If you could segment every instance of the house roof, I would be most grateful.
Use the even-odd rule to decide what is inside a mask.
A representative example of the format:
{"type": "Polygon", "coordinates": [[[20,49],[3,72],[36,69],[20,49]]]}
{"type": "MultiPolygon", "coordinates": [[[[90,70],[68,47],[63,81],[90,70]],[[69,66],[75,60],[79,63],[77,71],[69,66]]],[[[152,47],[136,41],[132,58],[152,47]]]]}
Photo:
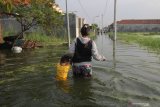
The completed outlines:
{"type": "Polygon", "coordinates": [[[30,0],[13,0],[13,2],[16,6],[17,5],[21,3],[25,5],[28,5],[30,2],[30,0]]]}
{"type": "Polygon", "coordinates": [[[117,24],[160,24],[160,19],[149,19],[145,20],[146,19],[142,20],[125,20],[117,21],[117,24]]]}

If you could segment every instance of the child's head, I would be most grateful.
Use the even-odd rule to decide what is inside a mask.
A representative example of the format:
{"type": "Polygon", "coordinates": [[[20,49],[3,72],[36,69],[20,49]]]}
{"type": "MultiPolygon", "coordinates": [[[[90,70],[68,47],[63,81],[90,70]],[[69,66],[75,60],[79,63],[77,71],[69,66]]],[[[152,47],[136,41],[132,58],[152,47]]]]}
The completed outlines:
{"type": "Polygon", "coordinates": [[[60,65],[69,65],[70,63],[70,57],[66,55],[65,55],[61,57],[60,61],[60,65]]]}

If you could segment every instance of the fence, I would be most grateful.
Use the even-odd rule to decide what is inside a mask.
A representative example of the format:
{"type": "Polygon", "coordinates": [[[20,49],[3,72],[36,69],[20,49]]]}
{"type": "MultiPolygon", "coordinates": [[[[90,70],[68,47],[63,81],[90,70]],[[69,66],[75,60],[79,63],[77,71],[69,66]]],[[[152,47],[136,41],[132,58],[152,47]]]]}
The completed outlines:
{"type": "MultiPolygon", "coordinates": [[[[2,28],[2,35],[3,37],[8,36],[10,36],[18,34],[20,31],[21,33],[21,24],[14,18],[1,18],[0,20],[2,28]]],[[[75,37],[79,36],[80,29],[82,26],[84,22],[84,19],[76,16],[75,14],[71,14],[69,15],[70,27],[71,37],[75,37]]],[[[52,32],[53,36],[67,36],[66,27],[66,21],[64,16],[64,25],[61,27],[53,27],[52,32]]],[[[45,32],[41,27],[35,26],[37,27],[33,27],[29,30],[25,32],[26,34],[33,33],[45,33],[45,32]]]]}

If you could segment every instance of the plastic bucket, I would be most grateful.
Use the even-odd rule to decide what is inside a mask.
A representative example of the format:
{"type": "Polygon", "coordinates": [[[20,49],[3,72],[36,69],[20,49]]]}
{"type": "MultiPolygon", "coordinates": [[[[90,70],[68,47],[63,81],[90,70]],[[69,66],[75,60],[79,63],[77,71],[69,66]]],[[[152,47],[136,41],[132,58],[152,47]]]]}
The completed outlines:
{"type": "Polygon", "coordinates": [[[18,46],[14,46],[14,48],[13,46],[11,50],[15,53],[21,53],[22,49],[22,48],[18,46]]]}

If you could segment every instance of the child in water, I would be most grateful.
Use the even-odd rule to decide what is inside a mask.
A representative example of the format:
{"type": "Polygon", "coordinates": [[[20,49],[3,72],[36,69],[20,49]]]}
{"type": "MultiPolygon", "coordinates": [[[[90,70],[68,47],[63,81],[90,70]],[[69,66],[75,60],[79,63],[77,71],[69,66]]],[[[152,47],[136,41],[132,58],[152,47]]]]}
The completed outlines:
{"type": "Polygon", "coordinates": [[[67,78],[70,67],[70,60],[69,56],[65,55],[61,57],[60,61],[57,65],[56,78],[58,80],[66,80],[67,78]]]}

